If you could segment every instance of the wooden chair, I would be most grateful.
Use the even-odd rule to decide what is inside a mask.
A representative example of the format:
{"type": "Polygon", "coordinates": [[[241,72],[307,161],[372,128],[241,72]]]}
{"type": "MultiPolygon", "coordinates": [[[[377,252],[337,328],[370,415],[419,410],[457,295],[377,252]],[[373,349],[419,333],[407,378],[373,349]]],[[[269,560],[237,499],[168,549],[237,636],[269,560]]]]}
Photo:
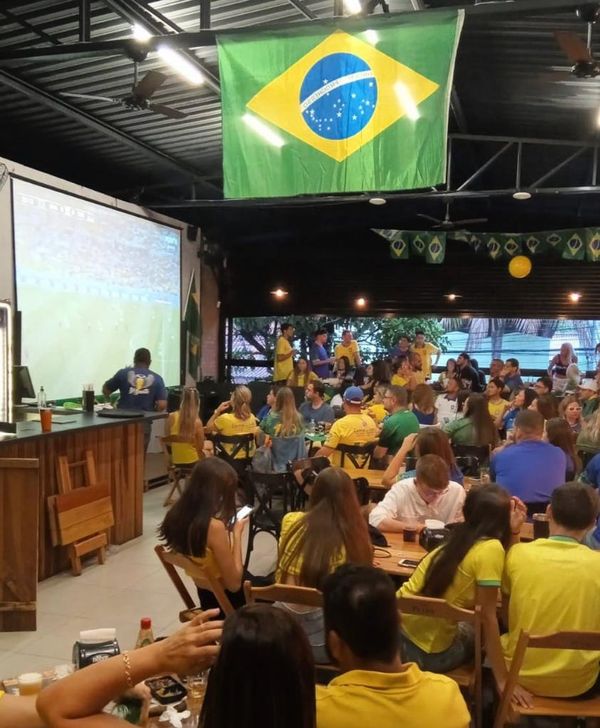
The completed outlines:
{"type": "Polygon", "coordinates": [[[178,435],[168,435],[160,438],[163,454],[166,460],[168,484],[170,487],[168,494],[163,504],[163,508],[174,503],[176,491],[179,496],[182,496],[181,481],[186,480],[195,464],[175,464],[172,460],[172,444],[177,443],[182,443],[193,444],[178,435]]]}
{"type": "Polygon", "coordinates": [[[450,671],[445,674],[456,682],[462,690],[467,691],[473,703],[474,722],[476,727],[480,728],[482,724],[482,635],[481,608],[478,604],[473,611],[455,607],[442,599],[416,596],[417,597],[399,597],[397,601],[400,612],[430,618],[445,619],[454,623],[465,622],[472,625],[475,639],[473,663],[462,666],[450,671]]]}
{"type": "MultiPolygon", "coordinates": [[[[251,582],[246,580],[243,585],[244,593],[247,604],[253,604],[257,601],[276,602],[282,602],[317,608],[322,608],[323,604],[323,596],[321,592],[316,589],[292,585],[282,584],[275,583],[271,585],[259,587],[253,586],[251,582]]],[[[338,672],[337,668],[333,665],[329,663],[319,663],[315,665],[317,670],[324,671],[328,673],[334,672],[338,672]]]]}
{"type": "Polygon", "coordinates": [[[92,450],[86,450],[82,460],[69,463],[68,458],[62,454],[56,458],[57,479],[59,494],[48,498],[48,508],[51,538],[54,546],[66,546],[73,574],[78,577],[82,572],[81,557],[96,551],[98,563],[105,564],[107,542],[107,530],[114,525],[114,515],[108,485],[98,483],[92,450]],[[75,469],[83,469],[83,487],[73,487],[71,473],[75,469]]]}
{"type": "MultiPolygon", "coordinates": [[[[474,458],[478,461],[476,467],[489,465],[490,455],[490,446],[479,446],[452,444],[452,450],[457,458],[474,458]]],[[[472,471],[467,473],[463,471],[464,474],[469,475],[473,475],[472,471]]],[[[469,463],[465,459],[464,463],[469,463]]]]}
{"type": "Polygon", "coordinates": [[[306,489],[311,487],[317,474],[322,470],[330,466],[330,462],[328,458],[324,457],[308,457],[288,462],[288,470],[291,475],[291,484],[297,488],[292,487],[291,504],[293,510],[299,509],[303,509],[308,498],[309,493],[306,489]]]}
{"type": "Polygon", "coordinates": [[[154,547],[155,552],[184,603],[186,608],[179,613],[179,618],[181,622],[189,621],[200,611],[176,569],[181,569],[186,572],[198,587],[211,591],[214,595],[223,613],[227,616],[235,611],[219,579],[213,576],[209,570],[194,562],[191,558],[174,551],[166,549],[163,545],[159,544],[154,547]]]}
{"type": "Polygon", "coordinates": [[[340,444],[335,449],[340,452],[340,466],[344,469],[346,461],[348,459],[350,467],[361,469],[369,469],[371,465],[373,453],[377,442],[372,442],[364,444],[356,444],[352,445],[340,444]]]}
{"type": "Polygon", "coordinates": [[[542,648],[596,651],[600,651],[600,632],[586,632],[566,631],[553,633],[542,636],[531,636],[525,631],[520,632],[505,687],[502,693],[493,728],[502,728],[507,724],[517,723],[522,716],[551,716],[563,718],[600,718],[600,695],[587,698],[554,698],[537,696],[533,696],[533,705],[530,709],[512,703],[514,691],[525,656],[527,648],[542,648]]]}
{"type": "Polygon", "coordinates": [[[240,484],[244,491],[246,499],[250,504],[252,501],[251,488],[247,478],[246,473],[252,462],[252,457],[255,441],[255,435],[252,433],[246,435],[232,436],[227,436],[216,433],[211,436],[215,451],[215,455],[225,460],[235,469],[238,474],[240,484]]]}

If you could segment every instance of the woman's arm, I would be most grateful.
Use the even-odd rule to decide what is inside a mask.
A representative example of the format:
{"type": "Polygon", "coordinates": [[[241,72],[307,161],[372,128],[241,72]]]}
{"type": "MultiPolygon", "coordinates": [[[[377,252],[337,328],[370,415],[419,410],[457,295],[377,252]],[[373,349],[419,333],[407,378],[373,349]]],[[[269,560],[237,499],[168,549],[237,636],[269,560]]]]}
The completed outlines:
{"type": "Polygon", "coordinates": [[[205,433],[212,433],[218,431],[215,425],[215,420],[227,409],[231,406],[231,403],[228,401],[220,404],[214,412],[205,426],[205,433]]]}
{"type": "Polygon", "coordinates": [[[222,622],[210,622],[211,617],[217,616],[219,610],[210,610],[199,615],[177,632],[166,639],[148,646],[84,668],[44,689],[38,697],[37,708],[47,728],[106,728],[131,725],[113,716],[101,713],[104,707],[138,683],[152,676],[166,673],[189,674],[204,670],[213,665],[219,650],[217,643],[222,633],[222,622]]]}
{"type": "Polygon", "coordinates": [[[201,420],[197,418],[195,425],[195,431],[194,435],[195,443],[195,447],[199,458],[201,458],[203,453],[205,437],[204,436],[204,429],[201,420]]]}
{"type": "Polygon", "coordinates": [[[414,444],[418,433],[414,433],[406,436],[404,439],[401,447],[394,456],[385,471],[382,477],[382,484],[389,487],[394,484],[401,467],[404,463],[407,455],[414,447],[414,444]]]}
{"type": "Polygon", "coordinates": [[[229,533],[222,522],[213,518],[210,523],[208,532],[207,545],[211,550],[218,567],[223,584],[228,591],[235,592],[241,588],[243,570],[241,540],[243,530],[248,520],[247,518],[236,522],[233,528],[231,544],[229,537],[229,533]]]}
{"type": "Polygon", "coordinates": [[[4,726],[8,728],[44,728],[44,724],[36,709],[36,696],[28,696],[4,695],[0,700],[0,726],[4,726]]]}

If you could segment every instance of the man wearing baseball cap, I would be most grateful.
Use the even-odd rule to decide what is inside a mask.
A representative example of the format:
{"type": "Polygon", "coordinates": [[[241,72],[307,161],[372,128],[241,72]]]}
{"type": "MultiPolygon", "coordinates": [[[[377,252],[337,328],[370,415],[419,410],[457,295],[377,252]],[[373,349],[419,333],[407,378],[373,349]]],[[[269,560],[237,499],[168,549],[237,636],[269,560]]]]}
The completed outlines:
{"type": "Polygon", "coordinates": [[[584,419],[593,414],[597,409],[600,403],[598,396],[598,385],[595,379],[583,379],[582,383],[578,385],[580,401],[582,406],[582,410],[581,414],[584,419]]]}
{"type": "Polygon", "coordinates": [[[343,408],[345,415],[333,424],[323,447],[316,453],[316,457],[328,457],[333,465],[339,466],[341,461],[340,454],[337,449],[339,445],[361,445],[378,440],[379,431],[373,419],[367,414],[361,412],[362,401],[364,394],[361,388],[353,386],[346,389],[343,396],[343,408]]]}

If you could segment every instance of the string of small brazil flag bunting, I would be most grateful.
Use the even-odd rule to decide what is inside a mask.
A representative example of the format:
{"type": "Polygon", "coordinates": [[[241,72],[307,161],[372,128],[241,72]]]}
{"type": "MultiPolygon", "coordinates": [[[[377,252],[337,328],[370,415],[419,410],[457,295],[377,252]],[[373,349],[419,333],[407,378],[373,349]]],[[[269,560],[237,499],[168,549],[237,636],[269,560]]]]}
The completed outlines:
{"type": "Polygon", "coordinates": [[[427,263],[439,264],[444,263],[447,239],[467,243],[476,254],[487,256],[494,261],[506,260],[521,254],[532,256],[551,255],[565,260],[574,261],[600,262],[600,228],[583,228],[518,234],[510,233],[473,233],[462,230],[449,233],[432,231],[414,231],[383,229],[373,230],[389,242],[391,258],[398,260],[405,260],[413,256],[423,257],[427,263]]]}

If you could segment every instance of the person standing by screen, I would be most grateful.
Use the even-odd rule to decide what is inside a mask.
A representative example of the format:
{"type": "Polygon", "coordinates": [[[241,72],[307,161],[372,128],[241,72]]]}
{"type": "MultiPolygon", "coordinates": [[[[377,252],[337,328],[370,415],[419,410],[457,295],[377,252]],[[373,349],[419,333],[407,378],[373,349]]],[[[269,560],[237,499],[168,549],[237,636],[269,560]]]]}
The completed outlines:
{"type": "MultiPolygon", "coordinates": [[[[164,411],[167,406],[167,391],[162,377],[150,369],[151,361],[150,351],[146,348],[140,348],[135,351],[134,356],[133,366],[124,368],[117,371],[114,376],[106,381],[103,386],[103,394],[107,398],[118,389],[120,394],[116,408],[150,412],[155,411],[164,411]]],[[[144,425],[144,453],[149,443],[152,424],[151,420],[145,420],[144,425]]]]}
{"type": "Polygon", "coordinates": [[[329,375],[330,365],[335,364],[335,357],[330,357],[325,347],[328,335],[326,329],[318,329],[315,334],[313,343],[310,348],[310,358],[313,370],[320,379],[326,379],[329,375]]]}
{"type": "Polygon", "coordinates": [[[290,341],[294,338],[295,328],[291,323],[283,323],[281,326],[281,334],[277,340],[275,352],[275,358],[273,374],[273,380],[275,384],[279,384],[285,386],[289,377],[293,374],[294,366],[293,355],[298,352],[292,348],[290,341]]]}

